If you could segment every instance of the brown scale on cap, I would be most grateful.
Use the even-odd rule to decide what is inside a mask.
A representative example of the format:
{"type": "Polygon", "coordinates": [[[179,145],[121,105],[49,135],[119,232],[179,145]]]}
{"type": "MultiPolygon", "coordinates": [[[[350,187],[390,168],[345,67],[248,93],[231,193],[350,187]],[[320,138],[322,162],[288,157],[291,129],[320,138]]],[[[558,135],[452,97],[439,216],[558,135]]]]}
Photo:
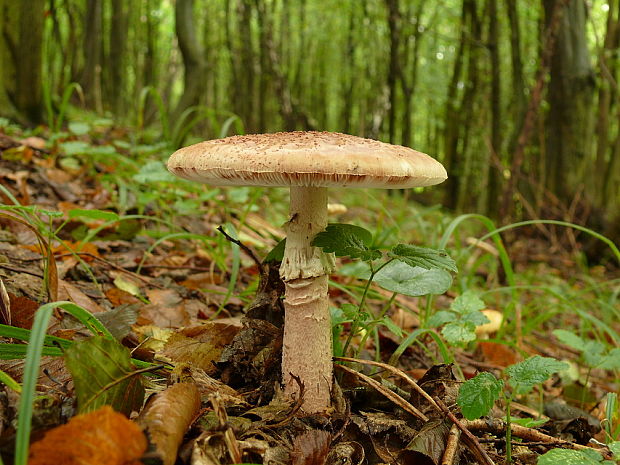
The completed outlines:
{"type": "Polygon", "coordinates": [[[235,136],[203,142],[181,149],[173,154],[168,163],[168,169],[174,174],[184,178],[214,185],[302,186],[331,187],[406,188],[427,186],[440,183],[448,177],[442,165],[427,155],[409,148],[339,133],[319,132],[280,132],[282,133],[235,136]]]}

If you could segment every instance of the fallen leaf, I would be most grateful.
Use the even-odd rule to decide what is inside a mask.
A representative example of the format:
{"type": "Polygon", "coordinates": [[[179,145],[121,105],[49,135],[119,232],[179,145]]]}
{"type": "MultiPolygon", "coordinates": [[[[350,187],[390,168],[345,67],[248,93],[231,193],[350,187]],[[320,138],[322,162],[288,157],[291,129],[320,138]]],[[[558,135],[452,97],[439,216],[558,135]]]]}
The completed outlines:
{"type": "Polygon", "coordinates": [[[98,304],[92,299],[82,292],[82,291],[72,284],[63,280],[59,280],[59,300],[68,300],[86,309],[91,313],[100,313],[106,310],[98,304]]]}
{"type": "Polygon", "coordinates": [[[17,296],[9,292],[12,326],[28,329],[32,327],[34,315],[39,306],[39,304],[33,300],[25,296],[17,296]]]}
{"type": "Polygon", "coordinates": [[[139,426],[108,406],[103,406],[99,410],[72,418],[67,424],[53,429],[46,433],[45,438],[31,445],[30,452],[29,465],[141,465],[139,459],[147,449],[147,441],[139,426]]]}
{"type": "Polygon", "coordinates": [[[478,344],[486,361],[500,367],[506,367],[515,364],[518,360],[517,355],[509,346],[493,342],[479,342],[478,344]]]}
{"type": "Polygon", "coordinates": [[[151,398],[140,416],[138,422],[148,433],[149,437],[164,465],[174,465],[177,457],[177,451],[185,433],[198,413],[201,406],[199,390],[194,383],[183,382],[175,384],[151,398]]]}
{"type": "Polygon", "coordinates": [[[101,336],[96,336],[86,340],[77,342],[67,349],[64,356],[66,364],[72,375],[75,385],[79,412],[86,412],[94,410],[103,405],[112,405],[115,409],[128,415],[135,410],[139,410],[142,405],[144,394],[144,388],[141,375],[133,373],[134,368],[130,361],[129,350],[114,340],[108,339],[101,336]]]}

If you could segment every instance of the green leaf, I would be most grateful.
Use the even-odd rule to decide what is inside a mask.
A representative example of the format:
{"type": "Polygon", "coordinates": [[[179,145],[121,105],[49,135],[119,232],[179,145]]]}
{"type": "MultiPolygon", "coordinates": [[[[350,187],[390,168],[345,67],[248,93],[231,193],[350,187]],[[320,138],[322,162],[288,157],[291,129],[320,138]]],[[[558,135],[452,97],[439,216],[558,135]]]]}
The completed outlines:
{"type": "Polygon", "coordinates": [[[540,384],[547,380],[553,374],[568,369],[570,365],[552,358],[536,355],[522,362],[507,367],[505,371],[509,378],[508,382],[515,390],[517,394],[526,394],[536,385],[540,384]]]}
{"type": "Polygon", "coordinates": [[[458,272],[455,261],[443,250],[439,250],[406,244],[397,244],[388,255],[407,264],[412,267],[420,267],[428,270],[433,269],[442,269],[454,272],[458,272]]]}
{"type": "Polygon", "coordinates": [[[82,413],[92,411],[104,405],[110,405],[116,410],[128,415],[133,411],[141,408],[144,397],[144,388],[141,375],[133,375],[134,368],[130,361],[130,353],[127,349],[114,340],[98,336],[76,343],[65,351],[65,362],[73,378],[78,402],[78,412],[82,413]]]}
{"type": "Polygon", "coordinates": [[[475,377],[462,384],[459,391],[457,402],[465,418],[469,420],[473,420],[481,417],[487,415],[497,399],[498,399],[503,387],[503,381],[496,378],[493,374],[486,372],[481,372],[475,377]]]}
{"type": "Polygon", "coordinates": [[[355,319],[356,316],[359,311],[359,310],[358,306],[353,304],[347,303],[343,303],[341,307],[342,310],[344,314],[347,318],[351,320],[355,319]]]}
{"type": "Polygon", "coordinates": [[[476,339],[475,326],[471,323],[461,321],[449,322],[444,326],[441,332],[448,343],[453,344],[458,344],[470,342],[476,339]]]}
{"type": "Polygon", "coordinates": [[[557,338],[560,342],[576,350],[581,351],[585,350],[586,342],[584,340],[573,332],[566,330],[559,329],[552,332],[557,338]]]}
{"type": "Polygon", "coordinates": [[[118,221],[120,218],[118,214],[113,212],[105,211],[94,209],[91,210],[87,209],[73,209],[68,211],[68,216],[70,219],[79,218],[85,218],[95,220],[102,220],[107,222],[114,221],[118,221]]]}
{"type": "Polygon", "coordinates": [[[448,290],[452,283],[452,276],[449,272],[439,269],[428,270],[420,267],[413,267],[403,262],[397,260],[389,263],[378,271],[374,278],[374,280],[378,285],[387,290],[410,296],[421,296],[431,294],[442,294],[448,290]]]}
{"type": "Polygon", "coordinates": [[[434,328],[439,327],[449,322],[455,321],[457,317],[456,317],[455,313],[449,311],[441,310],[434,313],[429,319],[427,325],[434,328]]]}
{"type": "Polygon", "coordinates": [[[87,154],[92,147],[87,143],[82,141],[68,141],[60,144],[61,150],[68,156],[73,156],[78,155],[87,154]]]}
{"type": "Polygon", "coordinates": [[[455,312],[462,314],[477,312],[485,308],[485,304],[478,296],[475,292],[469,290],[466,291],[455,299],[450,306],[450,309],[455,312]]]}
{"type": "Polygon", "coordinates": [[[479,326],[490,322],[486,315],[479,311],[468,313],[461,317],[461,321],[471,323],[476,326],[479,326]]]}
{"type": "Polygon", "coordinates": [[[69,122],[68,127],[69,131],[76,135],[84,135],[89,133],[90,129],[91,129],[89,124],[82,122],[69,122]]]}
{"type": "Polygon", "coordinates": [[[582,354],[585,362],[588,366],[593,367],[598,367],[604,361],[605,355],[604,353],[606,348],[604,344],[598,341],[593,340],[589,340],[585,342],[582,354]]]}
{"type": "Polygon", "coordinates": [[[594,454],[581,450],[561,449],[557,448],[551,450],[538,458],[537,465],[556,465],[560,464],[565,465],[600,465],[607,462],[602,462],[603,457],[597,452],[592,450],[594,454]]]}
{"type": "Polygon", "coordinates": [[[609,448],[613,455],[615,459],[620,459],[620,441],[615,441],[608,444],[607,445],[608,449],[609,448]]]}
{"type": "Polygon", "coordinates": [[[266,256],[263,261],[265,263],[277,263],[282,262],[284,254],[286,239],[282,239],[266,256]]]}
{"type": "Polygon", "coordinates": [[[608,353],[603,357],[601,361],[596,367],[597,368],[608,370],[620,370],[620,348],[614,348],[608,353]]]}
{"type": "Polygon", "coordinates": [[[369,249],[372,244],[372,234],[367,230],[358,226],[347,224],[334,223],[327,226],[326,230],[319,233],[315,236],[312,242],[313,246],[322,248],[325,253],[333,253],[338,257],[345,257],[358,258],[365,261],[369,261],[381,258],[381,251],[369,249]]]}
{"type": "Polygon", "coordinates": [[[527,428],[536,428],[543,425],[549,421],[548,419],[535,419],[526,417],[522,418],[516,417],[511,417],[510,419],[511,423],[514,423],[527,428]]]}
{"type": "Polygon", "coordinates": [[[400,338],[403,336],[403,332],[401,328],[397,325],[387,316],[386,316],[379,322],[383,325],[392,333],[398,337],[400,338]]]}

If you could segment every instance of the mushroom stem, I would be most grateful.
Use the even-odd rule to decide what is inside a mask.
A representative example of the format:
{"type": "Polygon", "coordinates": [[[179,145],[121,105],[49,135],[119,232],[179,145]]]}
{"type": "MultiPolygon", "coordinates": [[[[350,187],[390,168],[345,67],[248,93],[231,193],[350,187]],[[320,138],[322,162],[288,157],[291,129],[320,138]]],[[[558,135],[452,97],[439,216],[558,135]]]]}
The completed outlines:
{"type": "Polygon", "coordinates": [[[293,376],[298,377],[304,386],[304,397],[302,407],[306,413],[319,413],[329,408],[332,383],[332,347],[330,315],[328,305],[328,276],[334,267],[334,257],[311,245],[312,238],[327,227],[327,188],[305,187],[291,187],[290,192],[291,201],[290,206],[291,218],[288,224],[287,239],[280,274],[285,284],[285,320],[283,342],[282,370],[285,395],[293,399],[299,395],[299,387],[293,376]]]}

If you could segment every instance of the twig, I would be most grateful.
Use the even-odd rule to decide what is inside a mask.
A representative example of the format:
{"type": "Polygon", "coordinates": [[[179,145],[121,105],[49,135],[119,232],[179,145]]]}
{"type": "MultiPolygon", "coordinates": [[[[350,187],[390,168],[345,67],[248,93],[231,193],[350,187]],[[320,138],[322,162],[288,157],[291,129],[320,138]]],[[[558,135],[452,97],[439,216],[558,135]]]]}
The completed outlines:
{"type": "MultiPolygon", "coordinates": [[[[405,381],[417,392],[421,395],[439,412],[447,416],[459,429],[464,435],[469,448],[479,461],[487,465],[494,465],[494,463],[480,444],[477,439],[449,409],[440,399],[432,397],[417,384],[414,380],[401,370],[390,365],[379,362],[342,357],[333,357],[339,360],[371,365],[380,367],[393,373],[405,381]]],[[[339,367],[342,365],[335,365],[339,367]]]]}
{"type": "Polygon", "coordinates": [[[260,269],[262,268],[262,262],[251,248],[244,244],[240,241],[232,237],[225,231],[220,224],[217,229],[227,240],[239,246],[246,254],[250,256],[260,269]]]}
{"type": "Polygon", "coordinates": [[[13,267],[10,265],[4,264],[0,264],[0,268],[3,268],[12,271],[16,273],[22,273],[37,277],[43,279],[43,275],[40,273],[38,273],[23,269],[15,267],[13,267]]]}
{"type": "Polygon", "coordinates": [[[335,367],[354,375],[372,387],[387,398],[403,409],[425,422],[429,421],[428,417],[421,412],[399,395],[381,385],[380,383],[365,375],[343,365],[335,365],[335,367]]]}
{"type": "Polygon", "coordinates": [[[55,255],[55,257],[61,258],[64,257],[69,257],[75,255],[85,256],[96,260],[103,263],[108,266],[124,273],[128,274],[137,279],[138,279],[146,284],[160,289],[164,289],[164,286],[154,283],[150,280],[119,265],[113,263],[108,260],[96,255],[89,252],[74,252],[72,253],[67,253],[55,255]]]}
{"type": "MultiPolygon", "coordinates": [[[[542,442],[549,446],[557,446],[564,447],[576,450],[594,450],[602,454],[605,459],[612,459],[608,451],[566,441],[543,433],[537,430],[512,423],[511,426],[513,436],[533,442],[542,442]]],[[[475,431],[485,431],[494,434],[504,434],[506,427],[506,421],[499,419],[480,419],[478,420],[463,421],[464,425],[469,429],[475,431]]]]}
{"type": "Polygon", "coordinates": [[[453,465],[458,447],[459,440],[461,435],[461,431],[456,424],[453,424],[450,430],[443,455],[441,460],[440,465],[453,465]]]}

